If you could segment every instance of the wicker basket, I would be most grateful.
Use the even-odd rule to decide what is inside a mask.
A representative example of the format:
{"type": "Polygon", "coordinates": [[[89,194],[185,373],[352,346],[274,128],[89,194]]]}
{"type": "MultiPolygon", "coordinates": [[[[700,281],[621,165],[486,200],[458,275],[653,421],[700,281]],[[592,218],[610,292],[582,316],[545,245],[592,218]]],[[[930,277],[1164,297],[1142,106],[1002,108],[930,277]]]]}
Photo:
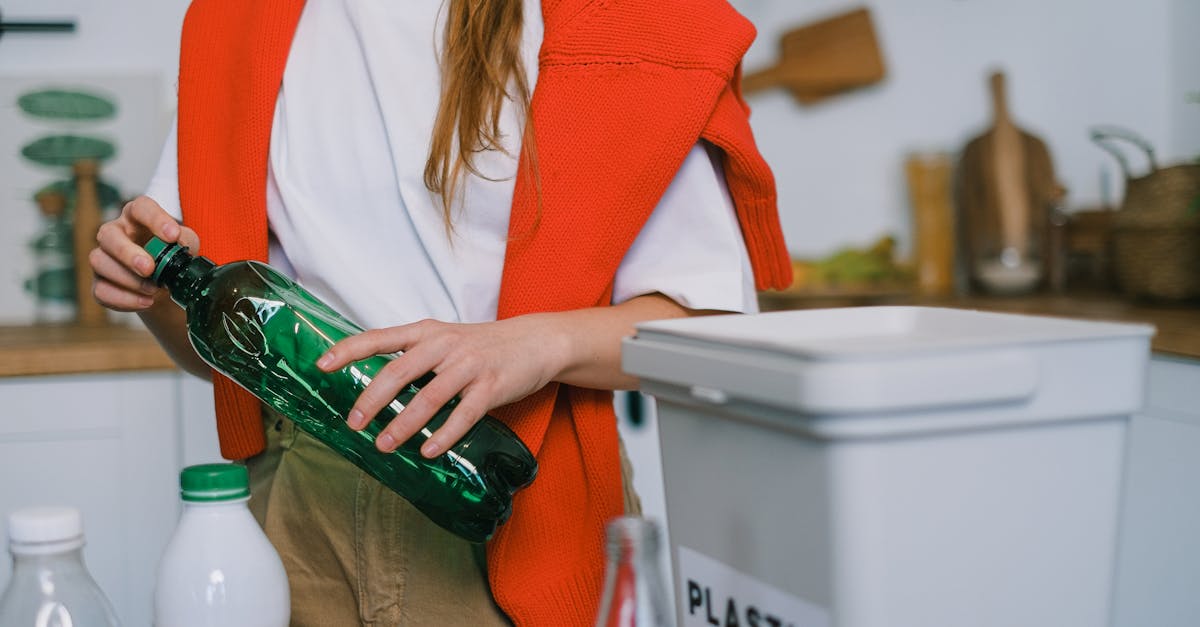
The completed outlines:
{"type": "Polygon", "coordinates": [[[1173,228],[1155,228],[1121,227],[1114,229],[1114,260],[1118,283],[1123,291],[1137,296],[1167,300],[1185,300],[1200,297],[1200,222],[1173,228]]]}
{"type": "Polygon", "coordinates": [[[1092,134],[1094,140],[1117,157],[1126,176],[1126,192],[1121,208],[1114,216],[1112,229],[1114,268],[1117,281],[1122,290],[1132,295],[1164,300],[1185,300],[1200,297],[1200,213],[1190,209],[1200,196],[1200,164],[1184,164],[1161,168],[1155,163],[1153,151],[1147,143],[1131,133],[1107,129],[1092,134]],[[1151,171],[1142,177],[1131,177],[1124,156],[1105,141],[1116,138],[1131,141],[1143,149],[1149,158],[1151,171]]]}

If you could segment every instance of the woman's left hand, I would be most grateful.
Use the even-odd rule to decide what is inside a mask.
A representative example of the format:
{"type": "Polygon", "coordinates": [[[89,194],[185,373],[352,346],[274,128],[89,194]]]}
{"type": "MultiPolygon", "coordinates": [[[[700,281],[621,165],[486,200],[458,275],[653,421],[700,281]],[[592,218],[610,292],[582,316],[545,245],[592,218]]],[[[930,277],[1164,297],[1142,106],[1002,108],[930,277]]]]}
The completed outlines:
{"type": "Polygon", "coordinates": [[[535,315],[477,324],[447,323],[432,320],[368,331],[336,343],[316,364],[326,372],[337,370],[353,362],[381,354],[403,352],[380,371],[359,397],[346,419],[350,427],[359,431],[412,381],[429,372],[436,374],[376,438],[376,447],[386,453],[394,450],[424,427],[440,408],[457,394],[461,398],[443,426],[433,433],[420,450],[425,457],[433,458],[455,445],[490,409],[519,400],[543,387],[558,375],[569,358],[568,335],[556,332],[553,316],[535,315]]]}

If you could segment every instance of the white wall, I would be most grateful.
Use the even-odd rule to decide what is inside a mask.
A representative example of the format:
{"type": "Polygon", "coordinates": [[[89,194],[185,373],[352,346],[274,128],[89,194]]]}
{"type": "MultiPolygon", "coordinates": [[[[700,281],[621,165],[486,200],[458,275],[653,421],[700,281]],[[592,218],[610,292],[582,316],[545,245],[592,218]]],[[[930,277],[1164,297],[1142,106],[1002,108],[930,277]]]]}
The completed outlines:
{"type": "Polygon", "coordinates": [[[1171,50],[1169,65],[1171,69],[1170,112],[1170,125],[1172,137],[1171,151],[1175,156],[1200,158],[1200,3],[1195,0],[1172,0],[1169,13],[1171,50]]]}
{"type": "Polygon", "coordinates": [[[5,0],[2,6],[6,20],[71,18],[78,23],[74,34],[7,34],[0,38],[0,74],[38,72],[155,72],[164,77],[164,102],[172,101],[178,61],[178,48],[181,25],[189,0],[5,0]]]}
{"type": "MultiPolygon", "coordinates": [[[[1116,173],[1111,159],[1087,140],[1088,125],[1103,123],[1127,126],[1145,136],[1164,153],[1200,153],[1200,140],[1170,141],[1183,114],[1169,115],[1178,99],[1172,83],[1190,72],[1193,89],[1197,78],[1197,3],[1191,0],[1055,0],[910,0],[898,1],[869,0],[889,75],[881,85],[804,109],[780,90],[751,97],[757,138],[777,176],[785,233],[793,254],[820,255],[841,244],[867,242],[886,231],[907,237],[909,215],[902,175],[902,160],[909,149],[957,150],[990,122],[990,104],[985,77],[993,66],[1007,71],[1010,107],[1018,123],[1047,142],[1073,207],[1099,202],[1102,167],[1116,173]],[[1182,56],[1191,50],[1190,60],[1173,66],[1167,61],[1182,56]],[[1172,49],[1167,34],[1181,41],[1172,49]]],[[[746,58],[746,67],[752,70],[774,61],[779,35],[791,27],[864,4],[842,0],[733,0],[733,4],[757,25],[760,35],[746,58]]]]}
{"type": "Polygon", "coordinates": [[[66,168],[46,168],[21,159],[18,151],[25,142],[64,127],[23,117],[13,101],[16,93],[51,85],[76,87],[115,97],[119,104],[115,120],[76,126],[92,135],[116,138],[117,155],[106,162],[101,176],[128,196],[140,194],[152,174],[174,106],[179,34],[188,0],[5,0],[1,5],[8,20],[73,19],[78,23],[75,34],[6,34],[0,38],[0,120],[0,211],[5,227],[0,230],[0,324],[28,323],[35,317],[33,299],[24,291],[24,280],[33,275],[33,259],[26,245],[40,229],[40,218],[31,199],[34,191],[51,181],[66,178],[66,168]]]}

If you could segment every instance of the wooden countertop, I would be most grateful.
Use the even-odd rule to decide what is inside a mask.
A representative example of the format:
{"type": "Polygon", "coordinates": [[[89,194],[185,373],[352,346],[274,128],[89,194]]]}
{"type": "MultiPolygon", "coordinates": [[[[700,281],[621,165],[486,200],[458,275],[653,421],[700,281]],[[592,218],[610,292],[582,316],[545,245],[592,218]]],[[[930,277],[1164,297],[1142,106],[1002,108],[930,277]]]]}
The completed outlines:
{"type": "Polygon", "coordinates": [[[1131,301],[1112,293],[1074,294],[1039,294],[1013,297],[981,296],[923,297],[909,294],[845,295],[828,295],[814,296],[783,292],[763,292],[758,295],[762,311],[869,305],[913,305],[946,307],[1107,321],[1146,323],[1156,327],[1156,333],[1152,340],[1152,350],[1157,353],[1200,359],[1200,306],[1194,303],[1184,305],[1150,304],[1131,301]]]}
{"type": "MultiPolygon", "coordinates": [[[[764,292],[758,297],[763,311],[865,305],[912,305],[939,306],[1087,319],[1147,323],[1157,327],[1151,346],[1155,352],[1200,359],[1200,307],[1194,304],[1174,306],[1135,303],[1110,294],[1062,295],[1037,295],[1014,297],[981,296],[933,298],[901,294],[814,296],[783,292],[764,292]]],[[[7,377],[175,369],[174,364],[147,331],[116,325],[98,328],[47,326],[0,326],[0,377],[7,377]]]]}
{"type": "Polygon", "coordinates": [[[0,377],[9,377],[175,369],[174,364],[148,331],[116,325],[92,328],[63,325],[40,325],[36,326],[0,326],[0,377]]]}

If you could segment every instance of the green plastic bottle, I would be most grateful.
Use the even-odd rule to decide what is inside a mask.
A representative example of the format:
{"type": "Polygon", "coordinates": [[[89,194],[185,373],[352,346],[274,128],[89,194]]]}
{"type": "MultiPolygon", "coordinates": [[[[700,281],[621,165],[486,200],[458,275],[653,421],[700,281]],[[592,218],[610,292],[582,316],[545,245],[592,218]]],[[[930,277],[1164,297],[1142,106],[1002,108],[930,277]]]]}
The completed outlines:
{"type": "Polygon", "coordinates": [[[152,238],[145,246],[157,264],[152,279],[168,289],[173,300],[185,309],[190,341],[201,358],[417,507],[434,522],[470,542],[485,542],[510,515],[513,494],[533,481],[537,468],[536,460],[518,437],[499,420],[486,415],[459,442],[437,458],[427,460],[418,452],[423,442],[446,421],[458,398],[445,405],[422,430],[391,453],[380,453],[373,443],[380,432],[432,377],[429,373],[410,384],[360,432],[350,429],[344,420],[360,393],[393,357],[375,356],[326,374],[314,363],[336,342],[363,330],[293,281],[262,262],[244,261],[218,265],[203,257],[190,255],[185,247],[152,238]]]}

